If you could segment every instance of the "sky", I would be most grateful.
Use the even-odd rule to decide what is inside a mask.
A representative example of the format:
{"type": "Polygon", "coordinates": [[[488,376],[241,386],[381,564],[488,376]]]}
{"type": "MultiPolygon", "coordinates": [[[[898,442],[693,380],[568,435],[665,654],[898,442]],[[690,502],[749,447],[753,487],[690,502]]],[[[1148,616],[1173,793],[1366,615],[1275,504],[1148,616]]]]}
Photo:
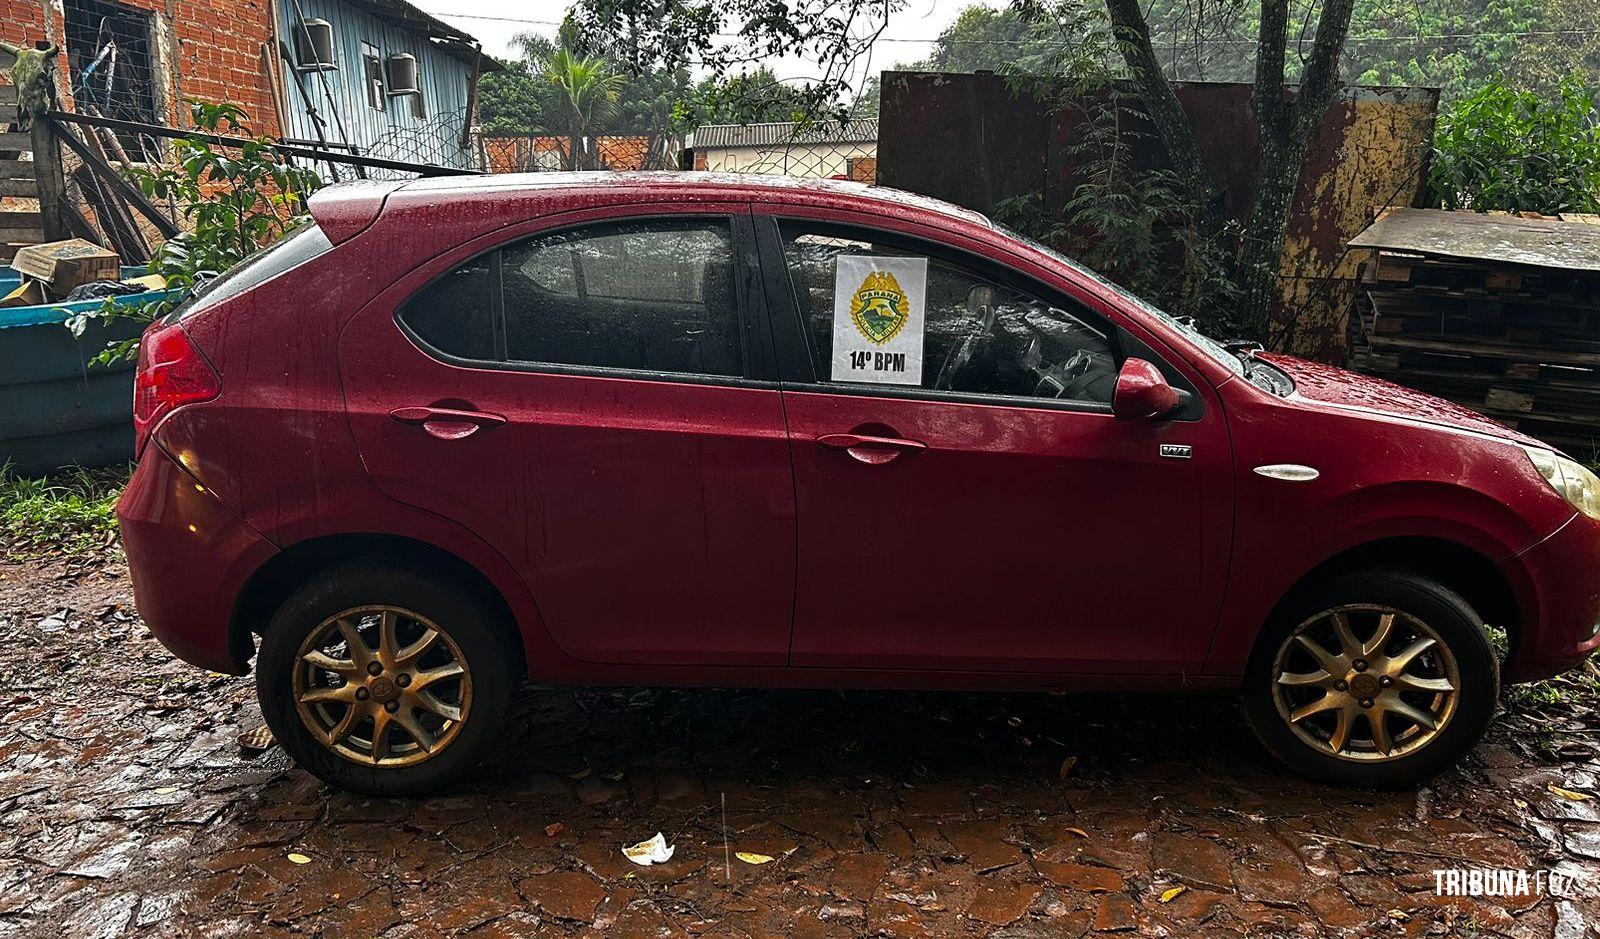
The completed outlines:
{"type": "MultiPolygon", "coordinates": [[[[415,5],[444,21],[471,34],[481,41],[486,52],[501,57],[515,57],[511,38],[520,32],[535,31],[553,37],[563,16],[572,4],[570,0],[411,0],[415,5]]],[[[870,66],[873,73],[891,67],[900,62],[911,62],[928,56],[933,39],[966,7],[971,5],[1002,6],[1006,0],[907,0],[902,9],[893,14],[874,49],[870,66]]],[[[767,63],[781,80],[805,78],[810,74],[806,62],[790,59],[776,59],[767,63]]]]}

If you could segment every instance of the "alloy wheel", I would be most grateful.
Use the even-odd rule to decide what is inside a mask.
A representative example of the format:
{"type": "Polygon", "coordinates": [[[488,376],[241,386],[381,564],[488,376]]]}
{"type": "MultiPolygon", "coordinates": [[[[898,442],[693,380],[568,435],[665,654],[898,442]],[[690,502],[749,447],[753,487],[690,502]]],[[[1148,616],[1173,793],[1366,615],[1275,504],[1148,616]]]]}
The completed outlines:
{"type": "Polygon", "coordinates": [[[1386,761],[1411,753],[1435,739],[1455,713],[1461,682],[1455,657],[1440,635],[1415,616],[1386,606],[1355,604],[1328,609],[1301,623],[1280,647],[1274,665],[1274,698],[1279,714],[1297,736],[1321,752],[1346,760],[1386,761]]]}
{"type": "Polygon", "coordinates": [[[293,695],[299,718],[318,741],[342,758],[368,766],[391,767],[417,765],[439,754],[457,737],[471,707],[472,676],[464,655],[446,630],[420,614],[393,606],[377,605],[349,609],[327,619],[311,631],[297,652],[293,674],[293,695]]]}

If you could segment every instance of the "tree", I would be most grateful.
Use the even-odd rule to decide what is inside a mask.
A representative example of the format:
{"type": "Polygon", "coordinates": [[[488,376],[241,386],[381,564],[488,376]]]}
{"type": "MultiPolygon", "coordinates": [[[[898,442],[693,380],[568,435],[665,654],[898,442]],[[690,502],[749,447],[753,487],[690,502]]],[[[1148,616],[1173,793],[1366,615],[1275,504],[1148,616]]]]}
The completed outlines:
{"type": "Polygon", "coordinates": [[[543,75],[545,86],[541,107],[541,124],[568,137],[567,168],[572,170],[598,168],[598,152],[589,152],[589,137],[604,128],[616,109],[619,91],[624,83],[623,77],[612,72],[608,64],[598,57],[580,57],[561,47],[546,60],[543,75]]]}
{"type": "MultiPolygon", "coordinates": [[[[1240,291],[1240,320],[1257,339],[1270,340],[1268,324],[1292,201],[1296,193],[1309,145],[1339,89],[1339,68],[1355,0],[1321,0],[1316,29],[1300,70],[1298,88],[1290,89],[1286,67],[1288,54],[1289,0],[1261,0],[1251,107],[1259,129],[1258,160],[1254,199],[1235,251],[1235,278],[1240,291]]],[[[1138,0],[1105,0],[1113,38],[1171,165],[1180,175],[1192,204],[1208,209],[1211,228],[1220,234],[1222,220],[1216,198],[1217,188],[1209,173],[1195,131],[1156,52],[1149,23],[1138,0]]],[[[1036,0],[1019,0],[1037,16],[1049,15],[1036,0]]]]}
{"type": "Polygon", "coordinates": [[[845,117],[849,109],[841,102],[847,90],[865,84],[872,46],[885,27],[890,14],[904,6],[904,0],[577,0],[568,15],[572,31],[631,73],[696,67],[716,76],[738,75],[774,57],[787,56],[803,59],[817,69],[809,79],[791,86],[809,116],[845,117]]]}
{"type": "Polygon", "coordinates": [[[779,80],[771,69],[763,67],[752,72],[741,73],[728,78],[709,75],[696,86],[691,109],[695,124],[729,124],[795,121],[804,118],[807,105],[806,92],[779,80]]]}
{"type": "Polygon", "coordinates": [[[492,136],[534,133],[539,125],[541,111],[542,89],[540,82],[520,60],[497,60],[502,69],[497,72],[486,72],[480,76],[478,118],[484,134],[492,136]]]}
{"type": "Polygon", "coordinates": [[[1542,95],[1514,88],[1498,78],[1459,100],[1439,116],[1429,181],[1434,200],[1449,209],[1530,211],[1544,213],[1593,213],[1600,210],[1600,121],[1596,120],[1596,94],[1575,76],[1569,76],[1552,95],[1542,95]]]}

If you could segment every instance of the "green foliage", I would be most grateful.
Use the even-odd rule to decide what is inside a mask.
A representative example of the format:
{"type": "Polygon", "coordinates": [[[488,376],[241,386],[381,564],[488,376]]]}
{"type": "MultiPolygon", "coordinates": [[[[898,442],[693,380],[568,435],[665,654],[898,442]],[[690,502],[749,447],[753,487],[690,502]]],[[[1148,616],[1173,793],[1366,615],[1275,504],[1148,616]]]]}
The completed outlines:
{"type": "Polygon", "coordinates": [[[68,470],[52,478],[21,478],[7,465],[0,465],[0,552],[9,558],[28,558],[50,553],[82,554],[96,550],[114,540],[116,528],[114,505],[130,474],[127,466],[103,470],[68,470]]]}
{"type": "MultiPolygon", "coordinates": [[[[1109,36],[1102,7],[1077,0],[1024,0],[1012,8],[1028,34],[1033,57],[1000,67],[1014,91],[1074,113],[1078,135],[1062,149],[1063,162],[1076,166],[1078,182],[1055,217],[1044,212],[1041,193],[1005,200],[995,210],[999,221],[1047,244],[1176,315],[1193,317],[1207,332],[1236,336],[1238,324],[1231,318],[1239,293],[1229,276],[1230,253],[1224,233],[1205,231],[1205,214],[1189,200],[1184,182],[1176,172],[1151,167],[1140,156],[1161,148],[1159,140],[1138,128],[1148,125],[1137,98],[1118,81],[1120,60],[1109,36]]],[[[964,14],[957,23],[1011,29],[1000,15],[969,17],[964,14]]]]}
{"type": "MultiPolygon", "coordinates": [[[[1600,75],[1600,31],[1595,30],[1592,0],[1429,0],[1401,5],[1387,0],[1357,0],[1339,70],[1351,84],[1438,87],[1449,102],[1497,75],[1506,74],[1516,83],[1541,90],[1552,87],[1565,75],[1577,70],[1593,78],[1600,75]]],[[[1253,81],[1261,4],[1245,1],[1197,5],[1185,0],[1151,0],[1146,12],[1156,53],[1169,77],[1182,80],[1253,81]]],[[[1297,81],[1303,62],[1302,54],[1311,47],[1320,0],[1288,0],[1288,80],[1297,81]]]]}
{"type": "MultiPolygon", "coordinates": [[[[71,317],[66,323],[76,336],[82,336],[91,321],[120,319],[148,322],[165,315],[192,291],[301,222],[305,199],[323,183],[313,170],[281,162],[267,137],[253,137],[238,149],[215,145],[199,135],[175,140],[171,161],[150,168],[134,167],[127,174],[147,197],[177,205],[186,228],[155,251],[148,270],[165,278],[168,288],[180,291],[174,298],[134,305],[106,300],[98,310],[71,317]]],[[[236,105],[191,101],[193,129],[205,134],[249,134],[245,112],[236,105]]],[[[138,339],[112,343],[90,362],[104,366],[136,356],[138,339]]]]}
{"type": "Polygon", "coordinates": [[[580,56],[562,46],[545,60],[542,73],[541,122],[547,129],[571,138],[568,155],[568,169],[592,169],[597,155],[582,150],[583,138],[602,132],[617,109],[619,93],[625,82],[622,76],[616,74],[605,60],[597,56],[580,56]]]}
{"type": "Polygon", "coordinates": [[[1441,207],[1453,209],[1530,211],[1544,213],[1600,211],[1600,123],[1596,119],[1596,94],[1575,76],[1569,76],[1551,96],[1518,89],[1498,77],[1456,102],[1439,117],[1430,172],[1431,195],[1441,207]]]}
{"type": "Polygon", "coordinates": [[[740,73],[729,77],[707,77],[696,86],[688,103],[688,117],[694,125],[785,122],[804,120],[808,114],[809,99],[805,92],[791,84],[780,81],[770,68],[763,67],[753,72],[740,73]]]}
{"type": "MultiPolygon", "coordinates": [[[[533,33],[517,37],[522,52],[520,59],[501,62],[505,71],[483,75],[480,86],[480,121],[489,135],[550,134],[572,136],[575,116],[571,104],[551,81],[550,66],[559,52],[571,60],[588,61],[615,78],[609,85],[615,99],[600,112],[585,114],[580,122],[586,134],[677,136],[704,124],[788,121],[804,118],[809,99],[803,90],[780,80],[766,67],[724,75],[710,73],[696,82],[690,69],[613,60],[605,55],[605,44],[586,41],[571,24],[563,28],[560,44],[533,33]]],[[[576,76],[567,75],[558,82],[568,86],[576,76]]]]}
{"type": "Polygon", "coordinates": [[[485,73],[480,77],[478,113],[480,125],[486,135],[513,135],[535,133],[539,125],[542,86],[521,61],[499,60],[502,71],[485,73]]]}

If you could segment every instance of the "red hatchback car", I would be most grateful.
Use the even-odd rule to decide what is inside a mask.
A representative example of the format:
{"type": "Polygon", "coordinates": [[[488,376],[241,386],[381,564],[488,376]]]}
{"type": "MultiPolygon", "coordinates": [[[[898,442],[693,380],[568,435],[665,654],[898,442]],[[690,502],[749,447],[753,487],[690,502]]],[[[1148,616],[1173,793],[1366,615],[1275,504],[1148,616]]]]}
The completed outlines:
{"type": "Polygon", "coordinates": [[[1501,684],[1556,674],[1595,649],[1600,597],[1600,481],[1556,451],[1453,404],[1330,367],[1221,345],[1050,251],[957,207],[862,185],[687,174],[501,176],[335,186],[311,200],[312,222],[213,283],[145,335],[135,390],[139,465],[118,509],[140,611],[156,636],[189,663],[244,675],[253,656],[261,704],[270,728],[300,765],[337,786],[378,794],[422,793],[463,777],[499,740],[517,682],[965,689],[1234,689],[1264,745],[1294,768],[1340,784],[1406,784],[1441,769],[1471,748],[1490,720],[1501,684]]]}

